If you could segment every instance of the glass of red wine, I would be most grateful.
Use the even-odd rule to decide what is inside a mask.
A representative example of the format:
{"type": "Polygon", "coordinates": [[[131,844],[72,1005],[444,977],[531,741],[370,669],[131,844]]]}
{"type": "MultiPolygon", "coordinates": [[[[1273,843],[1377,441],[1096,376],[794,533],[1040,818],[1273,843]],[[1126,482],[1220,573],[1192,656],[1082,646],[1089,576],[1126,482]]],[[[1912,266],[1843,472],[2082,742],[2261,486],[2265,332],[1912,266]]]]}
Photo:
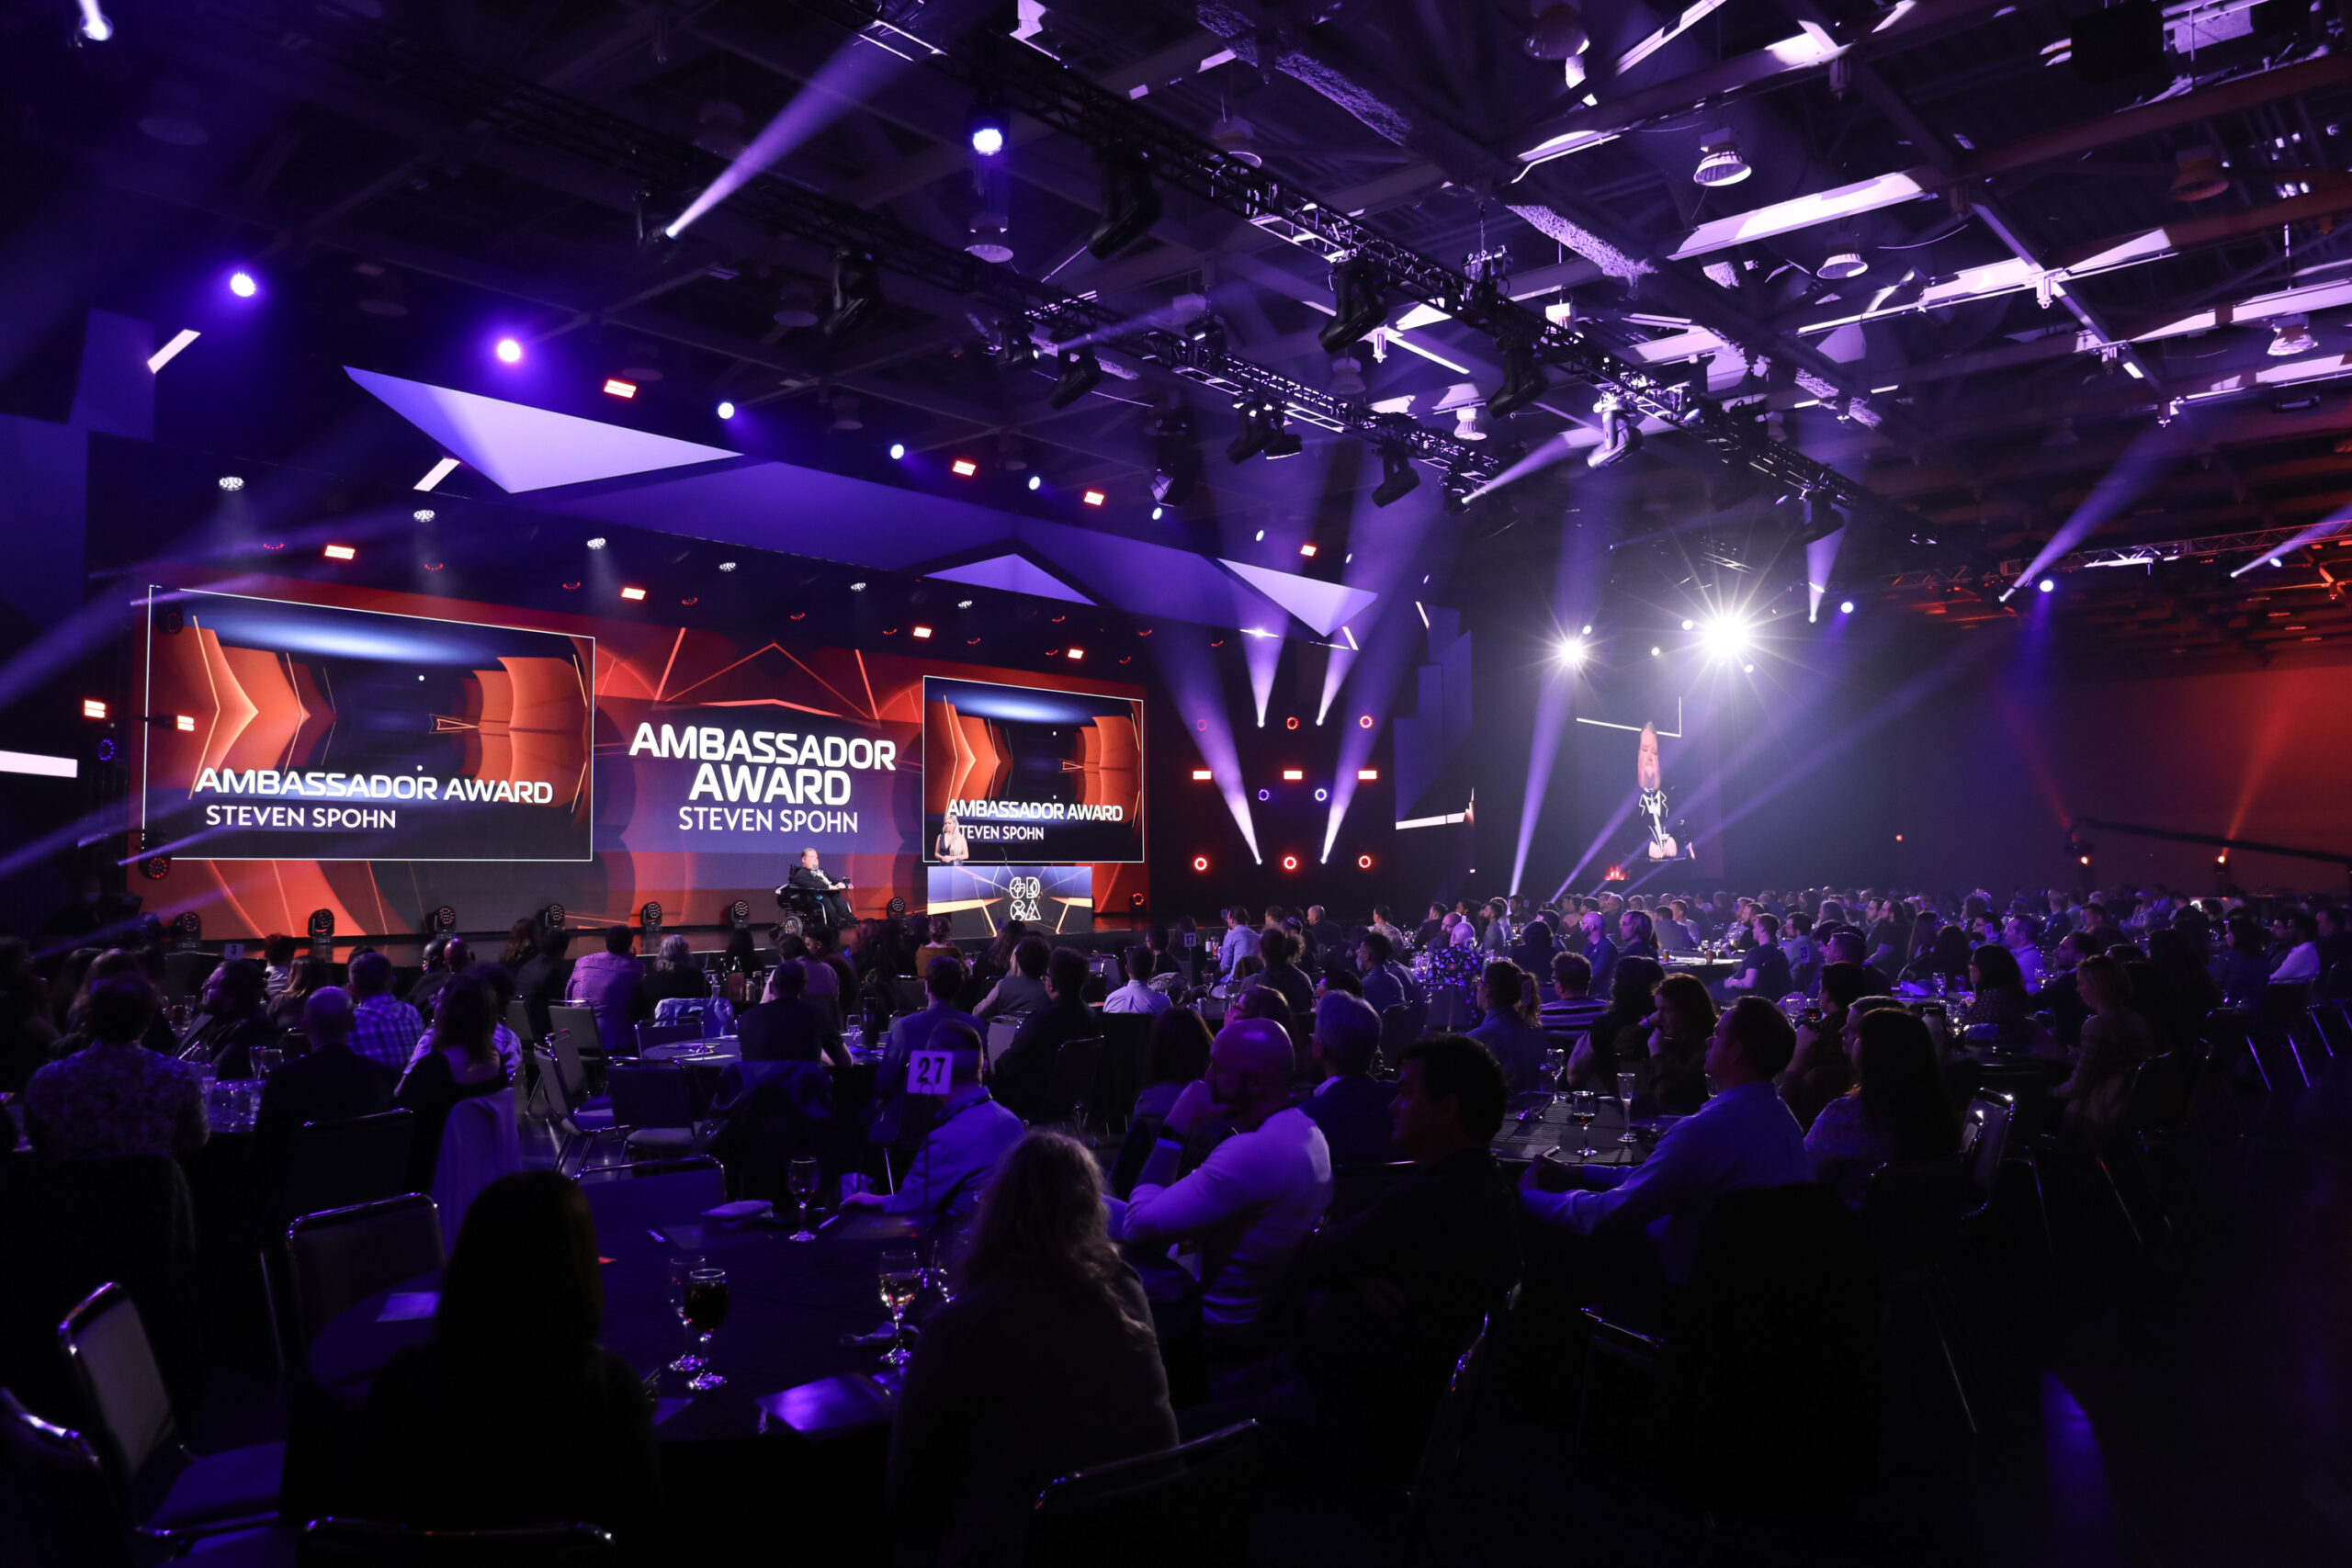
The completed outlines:
{"type": "MultiPolygon", "coordinates": [[[[699,1256],[674,1256],[670,1260],[671,1303],[682,1325],[693,1332],[685,1303],[690,1274],[705,1266],[699,1256]]],[[[682,1374],[696,1373],[704,1370],[707,1362],[690,1348],[666,1367],[668,1371],[682,1374]]]]}
{"type": "Polygon", "coordinates": [[[686,1321],[700,1335],[700,1347],[706,1354],[704,1369],[688,1380],[688,1387],[699,1393],[725,1386],[726,1379],[707,1366],[707,1354],[717,1328],[724,1323],[729,1311],[729,1291],[726,1271],[714,1268],[697,1268],[688,1273],[684,1299],[686,1321]]]}

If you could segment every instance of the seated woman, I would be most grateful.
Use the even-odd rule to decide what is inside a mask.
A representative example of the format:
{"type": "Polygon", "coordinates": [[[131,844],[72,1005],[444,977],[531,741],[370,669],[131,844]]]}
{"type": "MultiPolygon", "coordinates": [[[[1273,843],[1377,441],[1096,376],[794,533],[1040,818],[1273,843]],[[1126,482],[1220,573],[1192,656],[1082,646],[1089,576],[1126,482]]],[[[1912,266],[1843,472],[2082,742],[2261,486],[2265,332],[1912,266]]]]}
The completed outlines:
{"type": "Polygon", "coordinates": [[[1136,1100],[1131,1119],[1164,1118],[1185,1086],[1206,1074],[1213,1035],[1196,1010],[1188,1007],[1169,1007],[1153,1017],[1147,1059],[1148,1084],[1136,1100]]]}
{"type": "Polygon", "coordinates": [[[435,1021],[424,1039],[425,1054],[410,1066],[394,1095],[395,1105],[415,1112],[410,1158],[411,1190],[430,1192],[444,1132],[451,1111],[461,1100],[497,1092],[512,1081],[495,1042],[499,1024],[497,995],[489,983],[475,974],[455,976],[442,990],[435,1021]]]}
{"type": "Polygon", "coordinates": [[[284,987],[267,1007],[267,1015],[272,1027],[283,1031],[299,1029],[311,994],[327,982],[328,969],[324,963],[308,954],[300,954],[290,960],[284,987]]]}
{"type": "Polygon", "coordinates": [[[982,1021],[1000,1016],[1022,1020],[1048,1005],[1044,978],[1052,950],[1042,937],[1025,936],[1010,951],[1011,969],[1002,975],[975,1008],[972,1014],[982,1021]]]}
{"type": "Polygon", "coordinates": [[[1554,1038],[1540,1026],[1534,979],[1509,959],[1498,959],[1487,964],[1477,986],[1477,1002],[1486,1018],[1467,1033],[1487,1046],[1501,1066],[1508,1089],[1515,1095],[1544,1088],[1543,1072],[1556,1047],[1554,1038]]]}
{"type": "MultiPolygon", "coordinates": [[[[1656,1011],[1647,1021],[1645,1093],[1658,1111],[1677,1114],[1692,1114],[1704,1105],[1708,1097],[1704,1061],[1717,1019],[1716,1009],[1702,982],[1690,975],[1668,976],[1657,988],[1656,1011]]],[[[1621,1035],[1620,1061],[1637,1055],[1621,1035]]]]}
{"type": "Polygon", "coordinates": [[[1797,1027],[1795,1052],[1781,1081],[1781,1097],[1802,1127],[1809,1127],[1823,1109],[1854,1086],[1847,1036],[1850,1009],[1860,1000],[1868,983],[1863,966],[1850,963],[1826,964],[1821,973],[1821,1017],[1797,1027]]]}
{"type": "Polygon", "coordinates": [[[709,984],[692,953],[690,943],[684,935],[673,932],[664,937],[660,943],[657,961],[641,982],[641,994],[648,1010],[655,1010],[661,1000],[670,998],[705,998],[710,994],[709,984]]]}
{"type": "Polygon", "coordinates": [[[1663,978],[1662,968],[1654,959],[1620,959],[1612,979],[1609,1007],[1592,1025],[1570,1055],[1569,1085],[1613,1095],[1618,1091],[1617,1076],[1621,1069],[1633,1070],[1643,1051],[1643,1023],[1655,1010],[1655,998],[1663,978]]]}
{"type": "Polygon", "coordinates": [[[1179,1438],[1148,1302],[1138,1279],[1108,1239],[1101,1176],[1086,1146],[1057,1133],[1032,1132],[1005,1155],[982,1200],[958,1272],[961,1289],[924,1324],[896,1411],[885,1496],[894,1529],[922,1543],[928,1561],[956,1564],[1021,1561],[1027,1520],[1045,1484],[1072,1471],[1172,1447],[1179,1438]]]}
{"type": "Polygon", "coordinates": [[[2120,1123],[2132,1069],[2154,1050],[2154,1034],[2145,1018],[2132,1005],[2132,980],[2124,964],[2102,954],[2084,958],[2075,970],[2076,986],[2089,1014],[2081,1026],[2081,1041],[2071,1076],[2049,1093],[2064,1103],[2063,1127],[2073,1139],[2094,1151],[2103,1149],[2120,1123]]]}
{"type": "Polygon", "coordinates": [[[1849,1205],[1859,1209],[1867,1195],[1871,1175],[1887,1162],[1928,1159],[1954,1154],[1959,1146],[1960,1122],[1926,1023],[1896,1005],[1856,1010],[1849,1031],[1857,1086],[1825,1107],[1807,1134],[1804,1143],[1819,1180],[1833,1187],[1849,1205]]]}
{"type": "Polygon", "coordinates": [[[479,1529],[580,1520],[606,1528],[635,1558],[654,1556],[662,1507],[650,1403],[635,1368],[598,1347],[604,1300],[594,1220],[576,1184],[553,1170],[503,1176],[480,1192],[466,1216],[443,1279],[433,1339],[398,1350],[369,1389],[355,1483],[356,1513],[425,1529],[479,1529]]]}
{"type": "Polygon", "coordinates": [[[914,972],[919,975],[927,975],[931,962],[941,957],[958,958],[962,956],[952,942],[952,921],[949,916],[938,915],[930,918],[928,925],[928,941],[917,950],[913,963],[914,972]]]}
{"type": "Polygon", "coordinates": [[[1959,1021],[1962,1039],[1968,1039],[1968,1031],[1989,1025],[1993,1032],[1990,1041],[1978,1042],[2016,1049],[2030,1044],[2039,1027],[2031,1017],[2033,1005],[2015,954],[2004,945],[1990,943],[1977,947],[1973,953],[1968,973],[1975,997],[1959,1021]]]}

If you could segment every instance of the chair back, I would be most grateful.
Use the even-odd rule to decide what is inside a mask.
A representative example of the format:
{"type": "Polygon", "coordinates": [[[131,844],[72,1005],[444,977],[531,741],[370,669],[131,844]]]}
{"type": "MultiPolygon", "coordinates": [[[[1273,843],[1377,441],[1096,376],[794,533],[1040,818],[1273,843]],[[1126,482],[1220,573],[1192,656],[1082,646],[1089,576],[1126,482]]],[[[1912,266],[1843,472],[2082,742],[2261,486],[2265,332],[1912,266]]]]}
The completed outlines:
{"type": "Polygon", "coordinates": [[[585,1095],[586,1077],[579,1048],[581,1040],[598,1041],[593,1015],[587,1009],[550,1008],[552,1026],[545,1043],[555,1062],[563,1100],[569,1105],[577,1106],[585,1095]],[[584,1023],[565,1015],[573,1013],[587,1015],[584,1023]]]}
{"type": "Polygon", "coordinates": [[[1981,1090],[1969,1102],[1964,1124],[1971,1180],[1979,1206],[1991,1201],[1996,1188],[2013,1118],[2013,1102],[2008,1095],[1981,1090]]]}
{"type": "Polygon", "coordinates": [[[702,1024],[698,1017],[678,1021],[639,1023],[634,1028],[636,1050],[641,1053],[650,1046],[701,1040],[704,1036],[702,1024]]]}
{"type": "Polygon", "coordinates": [[[1334,1224],[1351,1218],[1367,1207],[1395,1182],[1416,1168],[1413,1161],[1354,1161],[1336,1163],[1333,1168],[1333,1188],[1324,1224],[1334,1224]]]}
{"type": "Polygon", "coordinates": [[[545,1100],[548,1116],[560,1128],[571,1122],[573,1100],[567,1091],[560,1066],[553,1053],[545,1047],[529,1051],[530,1061],[536,1070],[538,1090],[545,1100]]]}
{"type": "Polygon", "coordinates": [[[1109,1130],[1123,1130],[1136,1097],[1147,1085],[1154,1015],[1147,1013],[1104,1013],[1098,1016],[1102,1039],[1102,1064],[1099,1073],[1096,1109],[1109,1130]]]}
{"type": "Polygon", "coordinates": [[[1091,1118],[1093,1092],[1103,1043],[1099,1035],[1065,1040],[1057,1050],[1045,1085],[1035,1124],[1085,1127],[1091,1118]]]}
{"type": "Polygon", "coordinates": [[[2175,1052],[2146,1057],[2133,1067],[2126,1097],[2122,1126],[2132,1131],[2170,1129],[2185,1122],[2188,1114],[2190,1092],[2195,1080],[2195,1064],[2188,1053],[2175,1052]]]}
{"type": "Polygon", "coordinates": [[[1426,1027],[1432,1032],[1447,1032],[1457,1031],[1465,1025],[1469,1010],[1469,999],[1459,987],[1450,985],[1434,988],[1430,993],[1426,1027]]]}
{"type": "MultiPolygon", "coordinates": [[[[605,1054],[605,1043],[594,1009],[583,1003],[557,1003],[548,1007],[550,1036],[559,1032],[567,1033],[570,1041],[569,1073],[568,1086],[576,1098],[584,1080],[578,1065],[585,1054],[605,1054]]],[[[564,1059],[563,1053],[559,1052],[559,1059],[564,1059]]]]}
{"type": "Polygon", "coordinates": [[[1410,1008],[1403,1003],[1381,1010],[1379,1047],[1382,1059],[1393,1068],[1400,1058],[1404,1049],[1412,1043],[1417,1036],[1410,1008]]]}
{"type": "Polygon", "coordinates": [[[616,1127],[633,1129],[690,1127],[694,1121],[690,1082],[684,1067],[677,1063],[623,1060],[609,1064],[607,1084],[616,1127]]]}
{"type": "Polygon", "coordinates": [[[621,1561],[609,1533],[591,1524],[565,1523],[472,1530],[435,1529],[328,1516],[307,1523],[296,1542],[294,1561],[298,1568],[432,1568],[479,1564],[488,1568],[600,1568],[621,1561]]]}
{"type": "Polygon", "coordinates": [[[0,1387],[0,1561],[17,1568],[133,1568],[130,1538],[96,1450],[78,1433],[49,1423],[27,1412],[9,1390],[0,1387]]]}
{"type": "Polygon", "coordinates": [[[376,1292],[442,1267],[446,1259],[444,1235],[434,1200],[423,1194],[410,1194],[301,1216],[288,1228],[286,1245],[298,1329],[306,1345],[337,1314],[376,1292]]]}
{"type": "Polygon", "coordinates": [[[625,1179],[659,1185],[639,1187],[638,1191],[659,1196],[666,1213],[674,1210],[679,1217],[695,1215],[727,1201],[724,1171],[718,1160],[707,1155],[603,1167],[582,1171],[576,1179],[582,1188],[625,1179]]]}
{"type": "Polygon", "coordinates": [[[537,1043],[527,1004],[518,999],[508,1003],[505,1015],[506,1025],[518,1040],[527,1044],[537,1043]]]}
{"type": "Polygon", "coordinates": [[[510,1086],[490,1094],[458,1101],[449,1113],[438,1155],[433,1183],[432,1201],[437,1205],[446,1246],[453,1249],[466,1213],[480,1191],[499,1178],[522,1168],[513,1107],[514,1089],[510,1086]]]}
{"type": "Polygon", "coordinates": [[[1515,1314],[1520,1288],[1514,1283],[1498,1310],[1489,1313],[1457,1361],[1440,1398],[1413,1479],[1407,1547],[1408,1555],[1435,1503],[1457,1472],[1490,1369],[1498,1355],[1500,1336],[1515,1314]]]}
{"type": "Polygon", "coordinates": [[[171,1440],[175,1427],[174,1411],[135,1303],[122,1286],[110,1282],[100,1286],[70,1312],[56,1331],[85,1408],[93,1417],[101,1438],[97,1446],[118,1486],[127,1487],[153,1453],[171,1440]]]}
{"type": "Polygon", "coordinates": [[[1253,1420],[1238,1423],[1167,1450],[1074,1472],[1047,1483],[1031,1514],[1025,1562],[1033,1568],[1091,1568],[1104,1562],[1207,1562],[1227,1558],[1245,1535],[1248,1518],[1268,1474],[1258,1424],[1253,1420]]]}
{"type": "Polygon", "coordinates": [[[985,1043],[985,1054],[989,1066],[993,1066],[1012,1043],[1019,1031],[1020,1020],[995,1018],[989,1021],[985,1043]]]}
{"type": "Polygon", "coordinates": [[[291,1134],[288,1147],[287,1175],[280,1213],[289,1217],[341,1209],[398,1195],[409,1190],[408,1169],[415,1117],[411,1110],[396,1109],[369,1115],[306,1123],[291,1134]]]}
{"type": "Polygon", "coordinates": [[[901,1014],[922,1011],[930,1000],[924,980],[917,977],[899,976],[892,979],[891,986],[893,1011],[901,1014]]]}
{"type": "Polygon", "coordinates": [[[1940,1261],[1954,1242],[1970,1199],[1970,1166],[1960,1156],[1886,1164],[1872,1174],[1862,1211],[1862,1220],[1883,1282],[1914,1278],[1940,1261]]]}

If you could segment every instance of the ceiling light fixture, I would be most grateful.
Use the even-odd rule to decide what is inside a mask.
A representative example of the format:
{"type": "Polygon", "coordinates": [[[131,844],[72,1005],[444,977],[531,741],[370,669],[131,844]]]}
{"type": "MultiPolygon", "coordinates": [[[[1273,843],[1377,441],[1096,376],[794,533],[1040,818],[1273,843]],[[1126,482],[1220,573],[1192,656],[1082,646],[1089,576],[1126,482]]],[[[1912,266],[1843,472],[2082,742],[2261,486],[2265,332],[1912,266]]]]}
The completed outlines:
{"type": "Polygon", "coordinates": [[[324,547],[322,553],[325,558],[340,561],[348,561],[356,558],[356,548],[348,546],[330,544],[324,547]]]}
{"type": "Polygon", "coordinates": [[[717,570],[722,573],[732,573],[738,570],[738,562],[731,560],[718,562],[717,570]]]}
{"type": "Polygon", "coordinates": [[[1826,254],[1817,273],[1820,277],[1834,281],[1844,281],[1862,275],[1870,269],[1867,260],[1860,254],[1859,239],[1850,234],[1832,236],[1828,243],[1826,254]]]}
{"type": "Polygon", "coordinates": [[[606,395],[626,400],[634,399],[639,389],[636,383],[616,377],[606,378],[602,389],[606,395]]]}
{"type": "Polygon", "coordinates": [[[1507,336],[1497,339],[1505,362],[1501,381],[1496,391],[1484,401],[1487,419],[1505,418],[1531,404],[1548,389],[1548,383],[1538,363],[1532,344],[1521,337],[1507,336]]]}
{"type": "Polygon", "coordinates": [[[1752,171],[1745,161],[1729,130],[1721,128],[1705,133],[1702,142],[1702,156],[1692,176],[1696,183],[1712,187],[1736,184],[1748,177],[1752,171]]]}
{"type": "Polygon", "coordinates": [[[839,340],[851,334],[884,303],[876,258],[869,252],[845,248],[836,252],[832,261],[832,298],[831,307],[820,325],[826,336],[839,340]]]}
{"type": "Polygon", "coordinates": [[[864,426],[860,416],[857,399],[849,392],[835,391],[829,400],[832,416],[828,429],[835,433],[850,433],[862,430],[864,426]]]}
{"type": "Polygon", "coordinates": [[[243,490],[246,482],[241,476],[232,475],[220,476],[217,481],[218,488],[224,492],[234,493],[243,490]]]}
{"type": "Polygon", "coordinates": [[[1209,139],[1225,155],[1255,169],[1262,166],[1263,159],[1255,143],[1253,128],[1249,120],[1222,112],[1211,130],[1209,139]]]}
{"type": "Polygon", "coordinates": [[[494,355],[501,363],[511,366],[518,365],[524,357],[524,346],[518,340],[512,337],[503,337],[494,345],[494,355]]]}
{"type": "Polygon", "coordinates": [[[2230,188],[2231,181],[2224,170],[2218,152],[2210,146],[2183,150],[2176,155],[2177,171],[2168,192],[2175,200],[2190,203],[2200,201],[2222,195],[2230,188]]]}
{"type": "Polygon", "coordinates": [[[1457,425],[1453,434],[1456,440],[1466,442],[1480,442],[1487,438],[1487,431],[1484,423],[1482,404],[1468,404],[1456,410],[1457,425]]]}
{"type": "Polygon", "coordinates": [[[2283,317],[2274,323],[2274,336],[2267,350],[2268,355],[2274,357],[2288,357],[2309,352],[2315,346],[2315,340],[2309,329],[2307,316],[2299,313],[2283,317]]]}
{"type": "Polygon", "coordinates": [[[1639,450],[1643,440],[1637,413],[1630,414],[1621,410],[1615,395],[1604,393],[1595,405],[1594,412],[1600,419],[1601,440],[1586,457],[1588,467],[1596,469],[1611,465],[1639,450]]]}
{"type": "Polygon", "coordinates": [[[1081,499],[1084,504],[1093,507],[1102,507],[1107,500],[1106,494],[1099,490],[1088,489],[1082,494],[1081,499]]]}
{"type": "Polygon", "coordinates": [[[620,591],[620,595],[624,600],[636,602],[644,600],[647,596],[647,591],[641,587],[625,586],[620,591]]]}
{"type": "Polygon", "coordinates": [[[1381,269],[1374,258],[1361,252],[1335,263],[1330,268],[1330,283],[1335,297],[1336,313],[1318,332],[1318,340],[1326,352],[1335,354],[1352,345],[1385,321],[1388,309],[1381,269]]]}
{"type": "Polygon", "coordinates": [[[718,418],[723,421],[731,421],[737,413],[737,406],[730,400],[721,400],[717,404],[715,412],[718,418]]]}
{"type": "Polygon", "coordinates": [[[593,551],[601,551],[607,547],[608,540],[603,536],[592,536],[585,541],[585,547],[593,551]]]}
{"type": "Polygon", "coordinates": [[[1004,110],[991,95],[984,93],[976,99],[968,123],[968,140],[972,152],[983,158],[992,158],[1004,152],[1008,140],[1008,122],[1004,110]]]}
{"type": "Polygon", "coordinates": [[[977,462],[968,458],[957,457],[951,462],[951,471],[958,477],[969,478],[976,476],[978,469],[977,462]]]}
{"type": "Polygon", "coordinates": [[[432,524],[437,515],[432,508],[420,508],[413,511],[412,515],[414,521],[420,524],[432,524]]]}
{"type": "Polygon", "coordinates": [[[1110,147],[1098,152],[1101,173],[1101,218],[1086,241],[1087,250],[1099,260],[1111,258],[1143,238],[1162,215],[1162,200],[1150,176],[1148,163],[1141,152],[1124,147],[1110,147]]]}
{"type": "Polygon", "coordinates": [[[1413,491],[1420,481],[1409,451],[1397,447],[1382,447],[1379,455],[1383,468],[1383,479],[1372,493],[1375,507],[1385,507],[1413,491]]]}
{"type": "Polygon", "coordinates": [[[232,294],[241,299],[253,299],[258,292],[258,283],[251,273],[241,269],[232,273],[228,280],[228,287],[232,294]]]}
{"type": "Polygon", "coordinates": [[[1057,410],[1066,408],[1091,391],[1102,380],[1103,369],[1091,347],[1063,350],[1059,355],[1059,369],[1056,384],[1046,400],[1049,408],[1057,410]]]}

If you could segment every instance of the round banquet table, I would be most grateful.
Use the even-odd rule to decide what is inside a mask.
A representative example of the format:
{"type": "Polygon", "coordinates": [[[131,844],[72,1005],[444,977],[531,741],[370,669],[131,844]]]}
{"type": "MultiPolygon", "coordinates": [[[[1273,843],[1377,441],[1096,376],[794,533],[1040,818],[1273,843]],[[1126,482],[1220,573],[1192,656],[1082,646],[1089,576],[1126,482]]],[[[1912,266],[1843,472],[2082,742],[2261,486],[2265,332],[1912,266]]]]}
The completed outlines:
{"type": "MultiPolygon", "coordinates": [[[[930,1247],[861,1216],[862,1236],[844,1235],[848,1221],[805,1244],[789,1241],[790,1224],[718,1225],[672,1195],[680,1183],[620,1178],[583,1186],[596,1221],[605,1293],[602,1344],[644,1374],[651,1395],[673,1526],[691,1527],[715,1548],[775,1524],[779,1494],[805,1492],[829,1514],[851,1502],[868,1522],[876,1520],[888,1438],[890,1382],[859,1382],[826,1432],[806,1437],[785,1419],[786,1404],[771,1397],[844,1373],[879,1379],[883,1345],[843,1345],[888,1321],[878,1295],[879,1252],[888,1245],[930,1247]],[[709,1352],[727,1386],[697,1394],[665,1366],[691,1343],[670,1301],[669,1259],[690,1252],[729,1273],[729,1314],[709,1352]]],[[[438,1291],[438,1275],[424,1277],[364,1300],[333,1320],[307,1348],[305,1385],[289,1449],[284,1510],[287,1518],[317,1517],[339,1506],[373,1377],[401,1348],[430,1337],[431,1317],[382,1321],[391,1296],[438,1291]]],[[[926,1291],[909,1316],[918,1320],[937,1300],[926,1291]]],[[[806,1395],[789,1407],[806,1427],[806,1395]]]]}

